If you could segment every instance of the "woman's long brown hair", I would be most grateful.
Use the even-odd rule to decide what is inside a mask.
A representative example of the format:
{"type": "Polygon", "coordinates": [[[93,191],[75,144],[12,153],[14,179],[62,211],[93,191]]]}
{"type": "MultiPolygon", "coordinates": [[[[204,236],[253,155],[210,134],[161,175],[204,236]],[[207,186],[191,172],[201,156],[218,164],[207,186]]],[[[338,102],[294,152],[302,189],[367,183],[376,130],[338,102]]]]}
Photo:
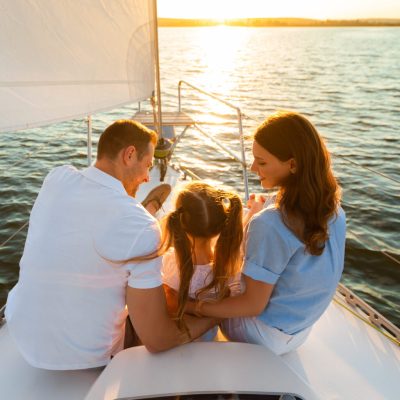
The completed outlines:
{"type": "Polygon", "coordinates": [[[340,188],[332,172],[329,153],[322,139],[313,125],[303,116],[294,112],[277,112],[266,119],[262,125],[258,127],[254,136],[254,140],[269,152],[282,161],[295,160],[296,170],[283,182],[277,195],[276,205],[280,209],[285,223],[291,228],[291,220],[298,217],[304,226],[303,231],[300,235],[300,239],[305,243],[306,250],[313,255],[321,255],[328,237],[328,222],[337,213],[340,201],[340,188]]]}

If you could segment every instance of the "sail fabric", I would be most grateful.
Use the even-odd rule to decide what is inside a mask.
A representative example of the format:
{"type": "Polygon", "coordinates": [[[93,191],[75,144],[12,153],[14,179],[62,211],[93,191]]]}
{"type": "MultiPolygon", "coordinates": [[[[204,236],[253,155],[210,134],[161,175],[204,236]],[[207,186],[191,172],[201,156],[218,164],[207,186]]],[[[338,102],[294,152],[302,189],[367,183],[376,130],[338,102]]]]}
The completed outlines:
{"type": "Polygon", "coordinates": [[[61,0],[0,0],[0,132],[30,128],[79,117],[149,98],[154,90],[154,29],[153,0],[61,0]]]}

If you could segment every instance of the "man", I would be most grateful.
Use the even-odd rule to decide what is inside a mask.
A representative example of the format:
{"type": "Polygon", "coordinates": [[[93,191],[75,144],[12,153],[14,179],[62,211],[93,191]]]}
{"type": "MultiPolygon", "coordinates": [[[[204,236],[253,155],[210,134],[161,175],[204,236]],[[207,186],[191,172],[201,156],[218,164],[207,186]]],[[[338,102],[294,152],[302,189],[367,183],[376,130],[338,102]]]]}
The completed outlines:
{"type": "Polygon", "coordinates": [[[190,334],[180,331],[168,315],[160,272],[161,258],[138,263],[122,264],[117,261],[151,253],[158,247],[160,239],[159,223],[133,198],[139,186],[148,180],[157,138],[155,133],[138,123],[128,120],[121,120],[110,125],[100,136],[96,165],[80,171],[71,166],[57,167],[47,175],[31,212],[29,228],[21,263],[19,281],[10,293],[7,301],[6,316],[9,330],[24,358],[33,366],[48,369],[83,369],[106,365],[113,354],[122,349],[127,305],[130,318],[140,339],[149,351],[156,352],[187,342],[203,333],[214,325],[212,320],[190,317],[186,320],[190,334]]]}

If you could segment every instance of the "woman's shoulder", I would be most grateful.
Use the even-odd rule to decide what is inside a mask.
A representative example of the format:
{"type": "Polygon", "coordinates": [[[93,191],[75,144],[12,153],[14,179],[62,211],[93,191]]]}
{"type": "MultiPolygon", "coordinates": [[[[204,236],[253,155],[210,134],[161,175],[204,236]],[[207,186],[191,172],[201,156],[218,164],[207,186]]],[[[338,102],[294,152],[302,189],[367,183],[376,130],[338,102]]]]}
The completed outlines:
{"type": "Polygon", "coordinates": [[[337,231],[344,232],[345,232],[346,228],[346,217],[345,212],[341,206],[339,206],[337,211],[335,215],[333,216],[329,222],[329,230],[332,231],[332,229],[337,231]]]}
{"type": "Polygon", "coordinates": [[[335,225],[345,225],[346,223],[346,216],[345,212],[341,206],[339,205],[334,215],[330,218],[329,223],[330,226],[335,225]]]}
{"type": "Polygon", "coordinates": [[[293,250],[303,246],[302,242],[299,239],[287,226],[283,221],[281,211],[273,205],[264,209],[254,216],[250,222],[248,230],[249,234],[253,239],[251,240],[261,241],[285,243],[289,248],[293,250]]]}
{"type": "Polygon", "coordinates": [[[283,224],[280,211],[273,205],[270,206],[265,208],[253,216],[250,222],[253,225],[262,225],[273,226],[283,224]]]}
{"type": "Polygon", "coordinates": [[[341,220],[345,220],[346,218],[345,212],[341,206],[339,205],[337,213],[337,217],[341,220]]]}

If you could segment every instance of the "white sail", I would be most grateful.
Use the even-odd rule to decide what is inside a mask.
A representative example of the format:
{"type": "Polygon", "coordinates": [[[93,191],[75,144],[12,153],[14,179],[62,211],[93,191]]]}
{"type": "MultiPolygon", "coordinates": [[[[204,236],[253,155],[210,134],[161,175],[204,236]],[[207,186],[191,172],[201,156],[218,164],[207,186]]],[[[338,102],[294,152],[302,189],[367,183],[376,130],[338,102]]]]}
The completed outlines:
{"type": "Polygon", "coordinates": [[[0,131],[11,131],[39,126],[59,121],[83,116],[150,97],[154,89],[154,21],[152,0],[81,0],[0,0],[0,131]]]}

